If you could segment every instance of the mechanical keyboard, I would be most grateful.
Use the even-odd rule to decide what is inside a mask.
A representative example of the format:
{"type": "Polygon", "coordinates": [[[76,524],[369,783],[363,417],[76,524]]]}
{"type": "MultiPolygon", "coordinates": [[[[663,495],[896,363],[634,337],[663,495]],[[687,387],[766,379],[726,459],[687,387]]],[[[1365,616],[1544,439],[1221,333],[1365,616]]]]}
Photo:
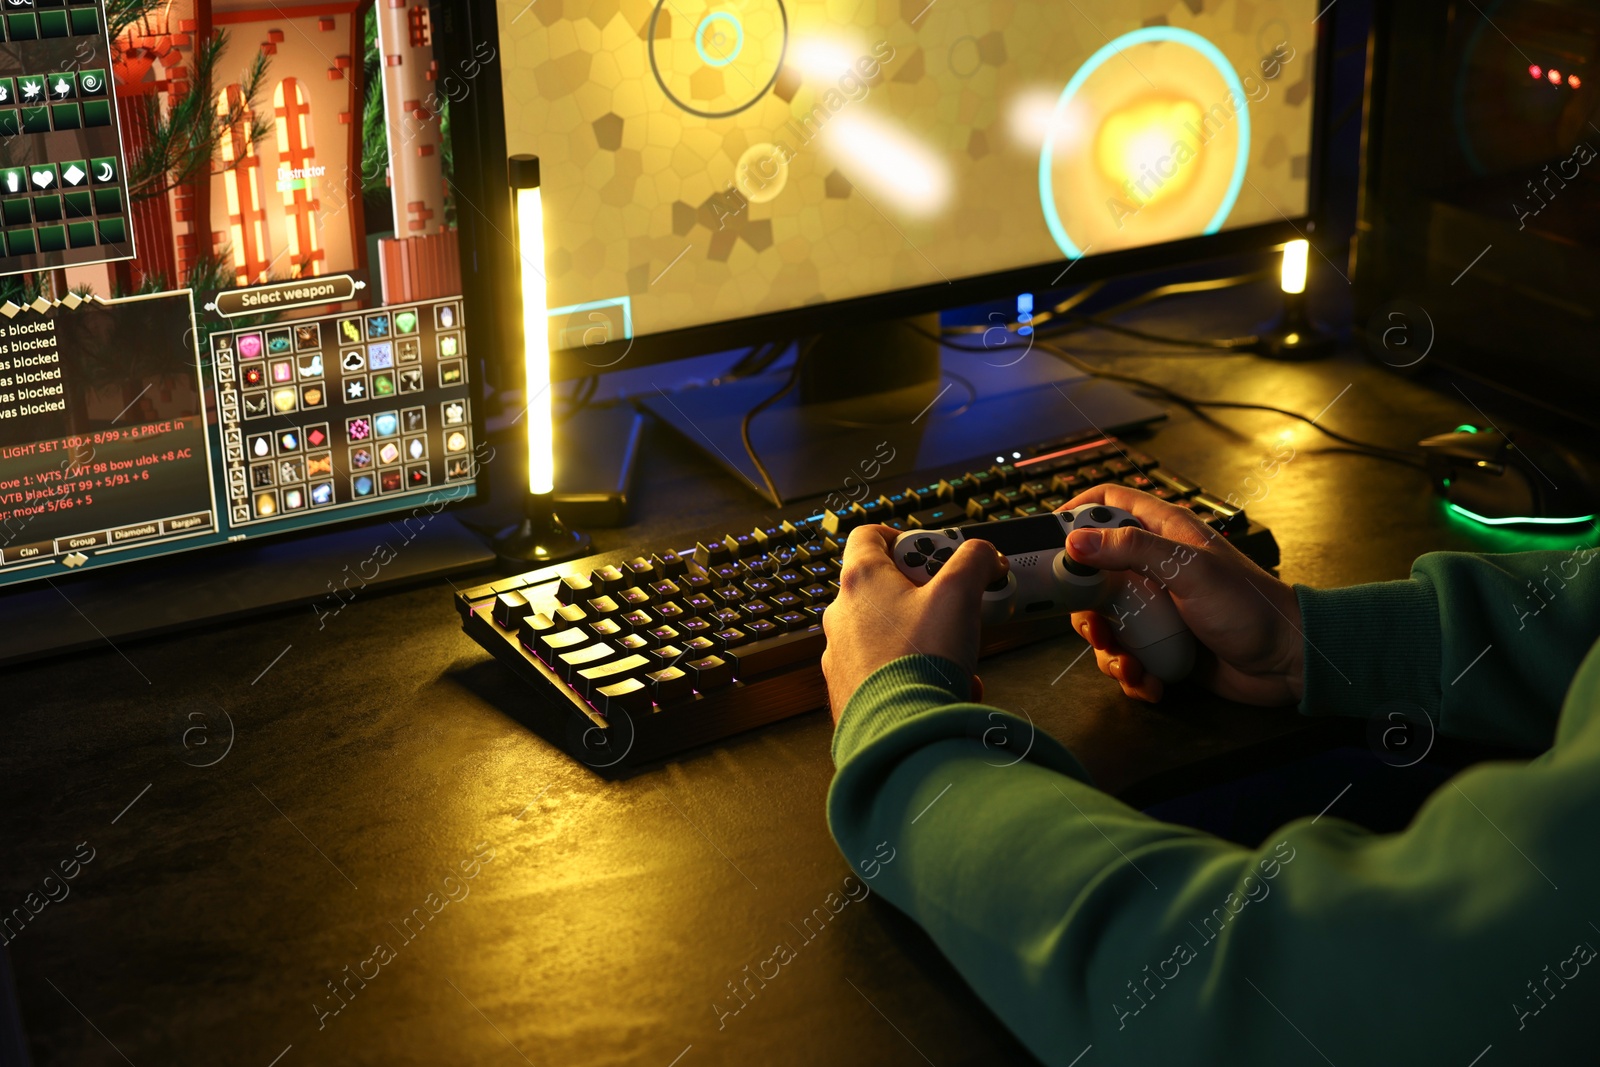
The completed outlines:
{"type": "MultiPolygon", "coordinates": [[[[616,551],[544,568],[458,592],[456,604],[465,632],[534,687],[528,718],[540,734],[598,771],[616,773],[765,724],[827,706],[820,661],[824,646],[821,615],[836,594],[843,542],[854,527],[874,521],[898,529],[958,527],[973,522],[1021,518],[1054,510],[1092,485],[1118,481],[1190,509],[1259,564],[1274,568],[1280,560],[1274,536],[1239,509],[1116,437],[1088,434],[1017,449],[1015,460],[911,478],[908,487],[857,499],[827,498],[835,507],[802,507],[742,530],[710,530],[674,545],[616,551]]],[[[1069,632],[1068,618],[1015,620],[985,631],[981,656],[1069,632]]]]}

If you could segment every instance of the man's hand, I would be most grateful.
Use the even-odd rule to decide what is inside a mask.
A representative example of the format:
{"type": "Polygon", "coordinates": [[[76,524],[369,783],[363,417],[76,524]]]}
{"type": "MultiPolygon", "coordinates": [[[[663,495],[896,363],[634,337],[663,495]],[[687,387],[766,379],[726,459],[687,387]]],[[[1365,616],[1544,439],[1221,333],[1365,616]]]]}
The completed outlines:
{"type": "MultiPolygon", "coordinates": [[[[1006,572],[1006,560],[986,541],[966,541],[932,580],[920,588],[902,575],[889,554],[899,532],[885,526],[868,524],[851,532],[844,550],[840,594],[824,613],[823,622],[827,643],[822,662],[835,724],[849,699],[868,676],[895,659],[917,653],[948,658],[973,679],[972,699],[981,700],[981,685],[974,674],[978,655],[981,599],[985,588],[1006,572]]],[[[952,678],[951,683],[959,688],[962,678],[952,678]]]]}
{"type": "MultiPolygon", "coordinates": [[[[1189,511],[1120,485],[1101,485],[1078,495],[1059,510],[1070,510],[1086,504],[1104,504],[1131,512],[1146,527],[1072,531],[1066,543],[1071,558],[1105,570],[1133,570],[1165,584],[1184,622],[1212,656],[1196,668],[1195,677],[1221,696],[1255,705],[1286,705],[1300,701],[1303,685],[1303,638],[1298,601],[1293,589],[1261,569],[1189,511]]],[[[1161,698],[1164,686],[1116,643],[1116,626],[1091,611],[1074,614],[1074,627],[1095,649],[1100,670],[1121,684],[1128,696],[1152,702],[1161,698]]]]}

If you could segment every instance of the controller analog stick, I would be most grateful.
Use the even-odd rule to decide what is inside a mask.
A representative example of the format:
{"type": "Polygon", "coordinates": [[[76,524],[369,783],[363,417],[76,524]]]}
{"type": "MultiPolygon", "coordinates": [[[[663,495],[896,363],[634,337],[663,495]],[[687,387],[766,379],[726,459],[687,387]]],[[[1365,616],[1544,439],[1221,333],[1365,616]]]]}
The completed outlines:
{"type": "Polygon", "coordinates": [[[1099,569],[1077,561],[1067,554],[1062,554],[1062,565],[1069,573],[1081,577],[1091,577],[1099,573],[1099,569]]]}
{"type": "Polygon", "coordinates": [[[1008,587],[1008,575],[1003,574],[997,580],[986,587],[986,592],[1002,592],[1008,587]]]}

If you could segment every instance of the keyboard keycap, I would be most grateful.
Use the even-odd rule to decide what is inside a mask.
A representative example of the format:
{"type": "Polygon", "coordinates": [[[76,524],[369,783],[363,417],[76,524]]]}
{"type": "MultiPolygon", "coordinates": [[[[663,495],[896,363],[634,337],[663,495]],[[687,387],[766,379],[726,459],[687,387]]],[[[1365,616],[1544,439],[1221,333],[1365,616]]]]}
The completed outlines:
{"type": "Polygon", "coordinates": [[[650,650],[646,655],[652,662],[652,670],[676,664],[686,654],[684,649],[674,644],[665,644],[658,648],[650,650]]]}
{"type": "Polygon", "coordinates": [[[694,686],[693,680],[688,673],[676,666],[669,665],[646,674],[643,679],[648,685],[657,703],[664,705],[691,696],[694,686]]]}
{"type": "Polygon", "coordinates": [[[556,599],[563,604],[571,604],[580,602],[592,596],[594,591],[593,585],[587,578],[577,575],[567,575],[561,579],[556,592],[556,599]]]}
{"type": "Polygon", "coordinates": [[[683,559],[675,552],[669,551],[652,555],[651,560],[655,574],[662,579],[670,579],[678,577],[684,573],[685,565],[683,559]]]}
{"type": "Polygon", "coordinates": [[[590,619],[589,613],[580,605],[576,603],[568,603],[557,610],[555,618],[564,627],[576,626],[590,619]]]}
{"type": "Polygon", "coordinates": [[[579,629],[587,630],[594,638],[603,640],[619,636],[627,632],[619,621],[614,618],[601,618],[584,625],[579,629]]]}
{"type": "Polygon", "coordinates": [[[612,659],[598,665],[577,670],[572,681],[573,686],[586,696],[592,696],[597,688],[640,675],[649,667],[650,661],[643,655],[634,654],[612,659]]]}
{"type": "Polygon", "coordinates": [[[730,663],[719,655],[712,654],[687,662],[687,672],[693,680],[694,688],[702,693],[725,687],[733,681],[733,669],[730,663]]]}
{"type": "Polygon", "coordinates": [[[750,638],[745,631],[737,627],[731,626],[714,634],[711,638],[720,650],[726,650],[747,642],[750,638]]]}
{"type": "Polygon", "coordinates": [[[759,640],[774,636],[782,632],[781,628],[767,618],[758,618],[744,622],[743,628],[752,640],[759,640]]]}
{"type": "Polygon", "coordinates": [[[501,593],[496,596],[492,609],[493,621],[503,629],[516,629],[521,619],[531,613],[532,606],[521,592],[512,591],[501,593]]]}
{"type": "Polygon", "coordinates": [[[915,512],[908,516],[912,524],[927,529],[938,529],[952,524],[966,517],[966,507],[948,503],[915,512]]]}
{"type": "Polygon", "coordinates": [[[648,684],[639,678],[628,678],[596,689],[591,699],[603,715],[609,718],[622,713],[648,712],[652,706],[653,694],[648,684]]]}
{"type": "Polygon", "coordinates": [[[587,601],[587,609],[592,616],[605,616],[615,614],[621,610],[619,604],[609,594],[587,601]]]}
{"type": "Polygon", "coordinates": [[[826,644],[821,625],[814,625],[763,640],[750,643],[729,652],[737,677],[744,680],[764,672],[819,658],[826,644]]]}
{"type": "Polygon", "coordinates": [[[586,646],[592,641],[588,634],[578,629],[571,629],[560,632],[540,635],[530,646],[536,656],[556,670],[559,654],[586,646]]]}
{"type": "Polygon", "coordinates": [[[773,616],[772,621],[779,629],[785,631],[803,628],[810,624],[810,619],[799,610],[785,610],[773,616]]]}
{"type": "Polygon", "coordinates": [[[541,635],[562,631],[566,626],[558,625],[552,617],[543,613],[537,613],[524,617],[518,628],[518,638],[525,647],[533,648],[541,635]]]}
{"type": "Polygon", "coordinates": [[[1200,486],[1191,480],[1170,470],[1147,470],[1147,474],[1157,485],[1167,488],[1178,498],[1186,498],[1200,491],[1200,486]]]}
{"type": "Polygon", "coordinates": [[[700,637],[715,631],[719,627],[706,617],[694,616],[683,619],[677,624],[677,628],[683,633],[692,637],[700,637]]]}
{"type": "Polygon", "coordinates": [[[640,587],[634,586],[615,593],[613,598],[629,609],[641,607],[651,602],[652,598],[650,594],[640,587]]]}
{"type": "Polygon", "coordinates": [[[694,561],[703,569],[708,569],[716,563],[725,562],[729,556],[729,550],[727,545],[720,541],[715,541],[709,544],[702,542],[697,543],[694,550],[694,561]]]}
{"type": "Polygon", "coordinates": [[[666,622],[672,622],[683,617],[688,613],[681,605],[673,601],[658,602],[654,609],[657,617],[666,622]]]}
{"type": "Polygon", "coordinates": [[[1009,509],[1005,502],[992,494],[984,493],[969,498],[966,504],[966,513],[969,518],[975,520],[984,520],[990,513],[1009,509]]]}
{"type": "Polygon", "coordinates": [[[614,592],[622,588],[626,577],[620,569],[612,564],[595,569],[590,576],[590,583],[605,593],[614,592]]]}
{"type": "Polygon", "coordinates": [[[649,651],[652,646],[651,642],[645,637],[636,633],[623,635],[614,642],[623,654],[637,653],[641,654],[649,651]]]}
{"type": "MultiPolygon", "coordinates": [[[[618,651],[615,647],[604,642],[596,642],[566,651],[560,652],[550,664],[553,670],[565,680],[571,682],[578,671],[601,664],[617,657],[618,651]]],[[[576,630],[572,633],[582,633],[576,630]]]]}

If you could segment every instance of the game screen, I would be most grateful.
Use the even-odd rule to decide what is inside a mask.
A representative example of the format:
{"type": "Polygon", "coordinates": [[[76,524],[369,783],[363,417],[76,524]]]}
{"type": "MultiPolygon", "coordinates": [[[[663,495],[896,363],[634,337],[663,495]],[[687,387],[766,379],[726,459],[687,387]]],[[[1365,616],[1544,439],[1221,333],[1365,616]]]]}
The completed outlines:
{"type": "Polygon", "coordinates": [[[433,29],[427,0],[5,0],[0,17],[0,559],[0,586],[210,544],[391,512],[432,513],[475,492],[478,467],[455,220],[448,104],[434,89],[433,29]]]}
{"type": "Polygon", "coordinates": [[[504,0],[499,5],[505,84],[509,149],[542,157],[553,343],[563,348],[933,284],[1302,216],[1307,212],[1317,5],[1311,0],[1221,0],[1130,3],[1125,0],[902,0],[845,4],[806,0],[504,0]]]}

